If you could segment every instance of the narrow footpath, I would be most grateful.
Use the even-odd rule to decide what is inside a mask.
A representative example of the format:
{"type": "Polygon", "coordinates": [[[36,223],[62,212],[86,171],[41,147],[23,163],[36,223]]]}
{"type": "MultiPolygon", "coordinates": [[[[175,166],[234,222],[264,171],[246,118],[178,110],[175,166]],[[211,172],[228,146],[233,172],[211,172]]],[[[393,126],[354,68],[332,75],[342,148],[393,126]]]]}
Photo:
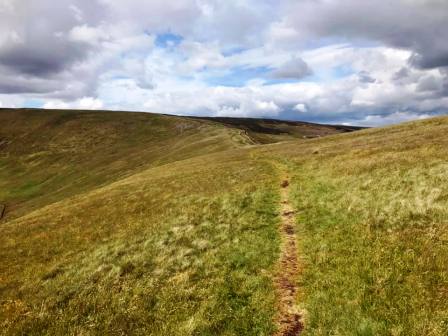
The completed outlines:
{"type": "Polygon", "coordinates": [[[279,228],[281,237],[281,248],[280,257],[276,276],[274,281],[278,296],[280,300],[278,309],[277,324],[278,330],[274,336],[299,336],[303,328],[303,324],[301,320],[301,315],[296,306],[296,299],[298,291],[297,279],[299,270],[297,243],[294,220],[295,216],[295,212],[290,204],[289,197],[289,178],[285,173],[282,177],[281,188],[281,223],[279,228]]]}

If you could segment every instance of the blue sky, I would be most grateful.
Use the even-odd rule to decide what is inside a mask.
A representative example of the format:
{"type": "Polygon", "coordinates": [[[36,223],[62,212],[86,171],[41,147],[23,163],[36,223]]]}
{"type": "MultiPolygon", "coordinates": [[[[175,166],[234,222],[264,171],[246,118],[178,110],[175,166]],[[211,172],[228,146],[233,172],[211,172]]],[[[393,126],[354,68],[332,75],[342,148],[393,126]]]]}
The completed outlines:
{"type": "MultiPolygon", "coordinates": [[[[155,40],[155,45],[160,48],[174,48],[176,47],[182,42],[183,38],[182,36],[174,34],[167,32],[168,33],[157,34],[155,40]]],[[[148,35],[151,36],[151,32],[148,32],[148,35]]]]}
{"type": "Polygon", "coordinates": [[[283,0],[279,1],[231,0],[224,2],[213,0],[179,0],[175,2],[132,0],[121,2],[106,0],[59,0],[56,6],[51,0],[37,0],[27,4],[11,0],[5,0],[0,3],[0,106],[126,110],[193,115],[260,117],[365,125],[380,125],[427,117],[448,112],[448,3],[440,0],[409,0],[362,2],[353,0],[303,1],[283,0]]]}

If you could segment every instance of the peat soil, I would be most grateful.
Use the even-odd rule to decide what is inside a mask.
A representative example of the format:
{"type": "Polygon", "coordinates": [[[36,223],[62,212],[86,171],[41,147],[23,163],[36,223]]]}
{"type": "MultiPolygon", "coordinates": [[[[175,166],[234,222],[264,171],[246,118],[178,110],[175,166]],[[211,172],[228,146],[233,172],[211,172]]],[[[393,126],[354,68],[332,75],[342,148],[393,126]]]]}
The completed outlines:
{"type": "Polygon", "coordinates": [[[289,201],[289,178],[285,175],[281,183],[281,223],[279,228],[282,242],[280,256],[277,273],[274,281],[280,302],[278,303],[277,330],[275,336],[295,336],[299,335],[303,329],[302,317],[297,308],[296,299],[298,293],[298,289],[297,279],[299,271],[299,267],[297,243],[297,238],[295,230],[295,212],[289,201]]]}

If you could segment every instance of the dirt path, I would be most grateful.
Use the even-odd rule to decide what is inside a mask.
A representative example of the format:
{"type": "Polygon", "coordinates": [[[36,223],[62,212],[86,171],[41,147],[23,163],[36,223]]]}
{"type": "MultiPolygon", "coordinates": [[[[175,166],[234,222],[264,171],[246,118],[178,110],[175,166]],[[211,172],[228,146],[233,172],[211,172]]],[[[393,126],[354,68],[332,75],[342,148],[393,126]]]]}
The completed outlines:
{"type": "Polygon", "coordinates": [[[275,278],[275,286],[280,299],[277,320],[278,331],[274,336],[299,336],[303,328],[300,314],[296,306],[295,302],[298,290],[297,279],[299,269],[299,265],[297,255],[297,240],[294,221],[295,216],[295,212],[289,201],[289,178],[286,174],[282,177],[281,188],[281,219],[280,232],[282,241],[281,250],[277,274],[275,278]]]}

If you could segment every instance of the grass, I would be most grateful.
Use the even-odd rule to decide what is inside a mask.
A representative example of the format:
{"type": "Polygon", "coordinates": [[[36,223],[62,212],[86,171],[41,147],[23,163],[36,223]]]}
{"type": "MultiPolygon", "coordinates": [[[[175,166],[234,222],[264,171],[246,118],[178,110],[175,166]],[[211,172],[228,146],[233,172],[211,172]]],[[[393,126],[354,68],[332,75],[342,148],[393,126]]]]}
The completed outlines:
{"type": "Polygon", "coordinates": [[[270,279],[278,251],[277,222],[277,193],[272,187],[273,172],[270,166],[262,162],[247,165],[247,152],[213,156],[213,163],[208,162],[209,157],[184,161],[149,170],[103,188],[43,208],[23,217],[8,222],[2,226],[1,255],[2,330],[4,334],[50,335],[59,334],[84,334],[223,335],[270,335],[273,330],[272,319],[275,299],[270,279]],[[264,182],[260,184],[257,178],[262,177],[264,182]]]}
{"type": "Polygon", "coordinates": [[[279,254],[279,167],[286,167],[291,178],[291,202],[297,210],[297,230],[301,271],[298,279],[301,289],[297,302],[304,314],[305,335],[447,335],[448,325],[448,118],[438,118],[395,126],[309,140],[299,140],[267,145],[253,145],[259,140],[285,139],[286,135],[250,134],[261,127],[287,127],[274,123],[232,125],[216,121],[138,114],[55,111],[42,113],[24,110],[18,113],[0,111],[0,137],[0,204],[7,204],[7,217],[0,222],[0,335],[272,335],[275,331],[274,319],[277,299],[272,280],[279,254]]]}
{"type": "Polygon", "coordinates": [[[0,111],[0,146],[0,201],[7,201],[8,217],[17,217],[33,210],[71,196],[97,188],[155,166],[196,156],[240,147],[247,140],[242,138],[239,131],[226,128],[221,125],[209,124],[185,118],[168,117],[161,115],[130,113],[107,113],[75,111],[1,110],[0,111]]]}
{"type": "Polygon", "coordinates": [[[441,118],[396,127],[362,132],[345,137],[332,137],[309,143],[307,148],[287,146],[280,149],[294,158],[288,161],[293,175],[293,198],[299,214],[297,220],[304,269],[300,282],[304,292],[299,301],[306,312],[305,335],[448,335],[448,161],[447,118],[441,118]]]}

